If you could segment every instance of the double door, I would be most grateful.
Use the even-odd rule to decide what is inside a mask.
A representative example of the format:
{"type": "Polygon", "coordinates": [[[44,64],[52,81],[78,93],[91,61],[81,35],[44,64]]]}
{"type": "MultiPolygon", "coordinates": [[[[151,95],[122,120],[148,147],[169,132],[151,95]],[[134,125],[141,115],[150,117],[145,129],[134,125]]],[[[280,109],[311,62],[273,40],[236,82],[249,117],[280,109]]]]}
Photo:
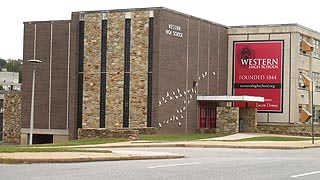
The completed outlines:
{"type": "Polygon", "coordinates": [[[216,128],[216,106],[201,105],[200,107],[199,105],[199,128],[216,128]]]}

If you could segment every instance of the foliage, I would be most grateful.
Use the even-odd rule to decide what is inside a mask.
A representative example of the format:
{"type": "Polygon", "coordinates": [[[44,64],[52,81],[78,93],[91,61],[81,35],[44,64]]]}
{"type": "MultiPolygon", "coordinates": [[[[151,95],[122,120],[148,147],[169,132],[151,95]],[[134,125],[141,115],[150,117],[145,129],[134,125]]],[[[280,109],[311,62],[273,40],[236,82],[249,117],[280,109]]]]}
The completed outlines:
{"type": "Polygon", "coordinates": [[[5,59],[0,58],[0,69],[5,67],[7,62],[5,59]]]}
{"type": "Polygon", "coordinates": [[[22,68],[22,64],[21,60],[10,59],[8,60],[7,61],[7,62],[5,66],[7,69],[7,71],[12,72],[21,72],[22,68]]]}
{"type": "Polygon", "coordinates": [[[2,68],[6,68],[8,72],[18,72],[19,74],[19,81],[21,84],[22,76],[22,69],[23,63],[21,59],[9,59],[7,60],[0,58],[0,71],[2,68]]]}

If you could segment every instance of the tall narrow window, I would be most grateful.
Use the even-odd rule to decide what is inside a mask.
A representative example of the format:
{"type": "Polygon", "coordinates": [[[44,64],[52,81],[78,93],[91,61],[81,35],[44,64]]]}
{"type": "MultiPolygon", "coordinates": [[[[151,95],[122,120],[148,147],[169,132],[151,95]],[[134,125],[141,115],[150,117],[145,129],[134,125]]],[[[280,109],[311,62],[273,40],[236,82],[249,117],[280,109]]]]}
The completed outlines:
{"type": "Polygon", "coordinates": [[[130,47],[131,29],[131,19],[126,19],[125,22],[125,36],[124,63],[124,86],[123,113],[123,127],[129,127],[129,101],[130,83],[130,47]]]}
{"type": "Polygon", "coordinates": [[[101,74],[100,93],[100,128],[105,128],[105,118],[106,100],[106,64],[107,58],[106,54],[107,48],[107,20],[102,20],[102,24],[101,47],[101,74]]]}
{"type": "Polygon", "coordinates": [[[77,122],[77,128],[82,128],[82,117],[83,109],[82,111],[83,105],[83,74],[84,50],[84,29],[85,23],[82,19],[79,23],[79,53],[78,57],[79,61],[78,68],[78,106],[77,117],[78,115],[77,122]]]}
{"type": "Polygon", "coordinates": [[[153,17],[150,17],[149,20],[149,32],[148,57],[148,89],[147,109],[147,127],[151,127],[152,125],[152,77],[153,59],[153,17]]]}

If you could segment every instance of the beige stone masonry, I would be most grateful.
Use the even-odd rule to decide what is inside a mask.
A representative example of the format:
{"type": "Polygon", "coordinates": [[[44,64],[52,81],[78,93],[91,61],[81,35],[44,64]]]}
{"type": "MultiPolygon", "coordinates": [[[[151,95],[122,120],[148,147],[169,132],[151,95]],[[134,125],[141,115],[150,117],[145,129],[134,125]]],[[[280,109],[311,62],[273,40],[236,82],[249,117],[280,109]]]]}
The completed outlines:
{"type": "Polygon", "coordinates": [[[94,14],[90,13],[85,15],[84,44],[84,71],[83,94],[83,104],[82,127],[85,128],[89,127],[92,128],[98,128],[100,123],[100,83],[101,55],[101,13],[96,13],[94,14]]]}
{"type": "Polygon", "coordinates": [[[21,135],[21,94],[19,93],[14,93],[10,94],[5,94],[4,101],[4,109],[3,118],[4,124],[3,132],[4,138],[4,142],[9,143],[20,143],[21,135]]]}
{"type": "Polygon", "coordinates": [[[107,36],[107,72],[106,77],[107,81],[106,92],[107,93],[106,98],[107,102],[106,105],[106,128],[122,128],[123,124],[123,97],[124,75],[124,43],[125,35],[124,37],[125,21],[125,13],[121,12],[108,13],[107,36]]]}
{"type": "MultiPolygon", "coordinates": [[[[312,136],[312,128],[311,123],[307,123],[303,124],[302,123],[292,124],[270,123],[258,123],[257,127],[257,131],[258,133],[275,134],[289,135],[302,136],[312,136]]],[[[318,125],[314,125],[314,132],[315,136],[320,136],[320,129],[318,125]]]]}
{"type": "Polygon", "coordinates": [[[131,42],[132,46],[130,54],[131,54],[130,64],[131,68],[130,79],[130,113],[129,117],[130,121],[129,123],[129,127],[147,127],[147,98],[148,76],[148,43],[149,21],[149,11],[136,11],[132,13],[132,29],[131,42]]]}
{"type": "Polygon", "coordinates": [[[239,108],[237,107],[217,107],[217,111],[216,128],[216,133],[227,134],[239,133],[239,108]]]}
{"type": "Polygon", "coordinates": [[[88,138],[127,138],[130,140],[137,140],[139,135],[139,131],[126,128],[121,129],[117,129],[99,128],[82,128],[78,129],[78,137],[79,139],[88,138]]]}
{"type": "Polygon", "coordinates": [[[240,108],[239,111],[239,120],[240,124],[238,125],[243,126],[239,128],[242,129],[243,127],[243,132],[249,133],[253,133],[256,132],[257,126],[257,119],[256,114],[257,116],[257,112],[256,108],[240,108]]]}
{"type": "MultiPolygon", "coordinates": [[[[148,43],[149,21],[149,11],[135,11],[131,13],[131,36],[130,59],[130,102],[129,127],[146,127],[147,121],[147,97],[148,75],[148,43]]],[[[106,128],[122,128],[123,124],[123,97],[124,75],[124,58],[125,26],[125,12],[112,12],[108,13],[107,34],[107,59],[106,82],[106,128]]],[[[101,33],[102,29],[100,13],[90,13],[85,15],[84,73],[83,112],[83,128],[98,128],[100,120],[100,96],[101,42],[101,33]]]]}

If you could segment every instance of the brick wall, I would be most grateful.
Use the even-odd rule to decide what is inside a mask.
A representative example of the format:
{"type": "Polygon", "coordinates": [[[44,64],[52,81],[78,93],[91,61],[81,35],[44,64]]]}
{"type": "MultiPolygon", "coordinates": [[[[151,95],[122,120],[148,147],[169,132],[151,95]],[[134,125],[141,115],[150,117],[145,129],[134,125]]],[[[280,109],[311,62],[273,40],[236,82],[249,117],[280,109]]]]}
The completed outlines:
{"type": "Polygon", "coordinates": [[[199,128],[197,95],[225,95],[227,87],[227,28],[220,25],[199,19],[195,17],[185,15],[164,9],[154,15],[155,25],[155,42],[154,49],[155,57],[159,58],[154,60],[153,79],[153,107],[153,125],[159,127],[159,133],[194,133],[199,128]],[[166,32],[170,30],[169,25],[174,25],[179,27],[179,31],[183,34],[182,38],[169,35],[166,32]]]}

